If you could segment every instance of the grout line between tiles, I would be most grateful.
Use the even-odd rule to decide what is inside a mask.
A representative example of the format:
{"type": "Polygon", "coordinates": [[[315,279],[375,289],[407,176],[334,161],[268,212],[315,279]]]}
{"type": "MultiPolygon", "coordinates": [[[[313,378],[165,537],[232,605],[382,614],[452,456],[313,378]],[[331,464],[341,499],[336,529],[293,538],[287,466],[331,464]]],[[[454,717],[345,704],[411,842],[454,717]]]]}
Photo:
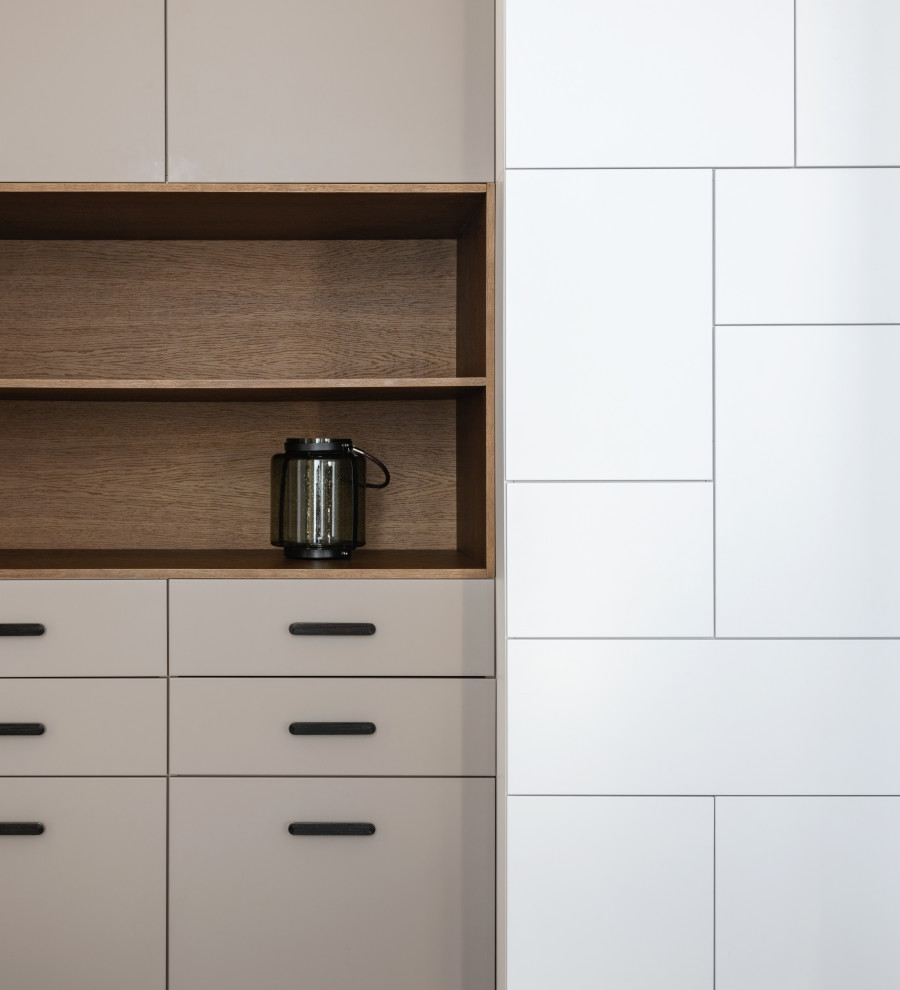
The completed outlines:
{"type": "Polygon", "coordinates": [[[169,962],[170,948],[169,944],[170,928],[169,913],[170,909],[170,803],[171,763],[170,759],[171,745],[171,719],[170,715],[171,701],[170,642],[170,594],[171,582],[166,579],[166,668],[167,672],[166,693],[167,716],[166,721],[166,746],[167,750],[166,769],[166,898],[165,925],[165,985],[168,990],[170,979],[170,967],[169,962]]]}
{"type": "Polygon", "coordinates": [[[612,642],[616,641],[635,642],[689,642],[693,641],[744,642],[857,642],[900,641],[900,636],[726,636],[615,636],[611,635],[603,636],[508,636],[509,641],[585,641],[612,642]]]}
{"type": "Polygon", "coordinates": [[[797,0],[794,0],[793,5],[793,147],[794,167],[797,168],[797,128],[798,124],[797,107],[797,0]]]}

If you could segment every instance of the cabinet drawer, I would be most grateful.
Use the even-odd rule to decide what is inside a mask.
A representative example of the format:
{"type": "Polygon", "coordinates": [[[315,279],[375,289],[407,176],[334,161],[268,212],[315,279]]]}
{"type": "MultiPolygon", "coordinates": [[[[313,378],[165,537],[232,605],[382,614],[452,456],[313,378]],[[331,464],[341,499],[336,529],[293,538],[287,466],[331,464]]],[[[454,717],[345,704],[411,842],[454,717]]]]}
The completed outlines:
{"type": "Polygon", "coordinates": [[[162,679],[6,679],[0,686],[0,775],[165,775],[167,763],[166,721],[166,682],[162,679]]]}
{"type": "Polygon", "coordinates": [[[23,580],[19,581],[0,581],[0,677],[83,676],[164,676],[167,668],[166,647],[166,581],[23,580]]]}
{"type": "Polygon", "coordinates": [[[171,684],[171,764],[173,774],[398,775],[492,775],[495,771],[495,686],[492,680],[479,679],[323,678],[177,678],[171,684]]]}
{"type": "Polygon", "coordinates": [[[329,580],[289,581],[172,581],[170,589],[170,660],[172,673],[177,675],[436,676],[491,676],[494,668],[493,581],[482,580],[329,580]]]}
{"type": "Polygon", "coordinates": [[[0,874],[3,890],[0,900],[0,955],[3,986],[20,990],[48,990],[52,988],[89,988],[93,990],[165,990],[166,905],[166,782],[162,780],[61,780],[9,779],[0,781],[0,823],[40,823],[45,830],[39,835],[0,834],[0,874]]]}
{"type": "Polygon", "coordinates": [[[218,990],[281,990],[288,986],[430,990],[494,990],[494,783],[485,779],[175,779],[170,784],[170,990],[214,987],[218,990]],[[374,834],[291,835],[290,824],[317,825],[324,823],[374,825],[374,834]]]}

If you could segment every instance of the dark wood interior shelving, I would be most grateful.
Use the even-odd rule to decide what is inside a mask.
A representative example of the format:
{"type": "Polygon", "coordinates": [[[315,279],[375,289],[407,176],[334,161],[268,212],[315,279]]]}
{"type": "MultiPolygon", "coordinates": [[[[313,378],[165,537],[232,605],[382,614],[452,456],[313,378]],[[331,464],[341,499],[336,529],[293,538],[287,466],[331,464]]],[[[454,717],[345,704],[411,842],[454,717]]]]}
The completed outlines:
{"type": "Polygon", "coordinates": [[[493,575],[493,188],[489,186],[205,186],[163,184],[126,186],[0,185],[0,576],[16,576],[402,576],[447,577],[493,575]],[[268,461],[288,435],[347,435],[386,461],[395,479],[385,493],[373,493],[368,504],[369,545],[347,562],[310,565],[287,561],[268,544],[268,461]]]}

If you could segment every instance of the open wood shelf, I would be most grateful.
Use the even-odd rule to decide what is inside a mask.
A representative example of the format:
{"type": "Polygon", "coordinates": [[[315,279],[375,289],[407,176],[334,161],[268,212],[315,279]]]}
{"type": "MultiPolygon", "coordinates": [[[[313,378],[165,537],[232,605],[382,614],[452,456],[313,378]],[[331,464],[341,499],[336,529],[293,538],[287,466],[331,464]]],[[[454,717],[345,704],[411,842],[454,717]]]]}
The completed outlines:
{"type": "Polygon", "coordinates": [[[485,578],[491,576],[484,566],[456,550],[356,550],[351,560],[329,561],[287,560],[279,550],[226,550],[0,550],[0,579],[128,578],[132,579],[193,578],[389,578],[485,578]]]}
{"type": "Polygon", "coordinates": [[[0,398],[77,400],[162,401],[211,400],[278,401],[312,399],[321,400],[374,399],[447,398],[486,388],[485,377],[462,378],[257,379],[216,380],[212,379],[105,379],[33,378],[0,379],[0,398]]]}
{"type": "Polygon", "coordinates": [[[0,184],[0,577],[493,577],[494,503],[493,185],[0,184]],[[392,485],[367,499],[367,545],[346,562],[291,562],[268,544],[269,460],[290,436],[345,436],[389,465],[392,485]]]}

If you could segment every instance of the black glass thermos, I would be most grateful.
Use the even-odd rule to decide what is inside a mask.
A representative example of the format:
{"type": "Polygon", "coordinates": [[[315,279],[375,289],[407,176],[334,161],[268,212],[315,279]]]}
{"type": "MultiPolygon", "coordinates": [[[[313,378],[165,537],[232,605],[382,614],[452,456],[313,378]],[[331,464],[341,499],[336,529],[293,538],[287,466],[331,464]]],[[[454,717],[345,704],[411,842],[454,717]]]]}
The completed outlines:
{"type": "Polygon", "coordinates": [[[352,550],[365,545],[365,493],[367,488],[385,488],[391,479],[388,470],[378,459],[355,447],[350,439],[294,438],[285,441],[284,452],[273,456],[271,466],[271,543],[283,548],[286,557],[305,559],[330,559],[349,558],[352,550]],[[384,481],[375,485],[366,482],[366,458],[377,464],[384,474],[384,481]]]}

